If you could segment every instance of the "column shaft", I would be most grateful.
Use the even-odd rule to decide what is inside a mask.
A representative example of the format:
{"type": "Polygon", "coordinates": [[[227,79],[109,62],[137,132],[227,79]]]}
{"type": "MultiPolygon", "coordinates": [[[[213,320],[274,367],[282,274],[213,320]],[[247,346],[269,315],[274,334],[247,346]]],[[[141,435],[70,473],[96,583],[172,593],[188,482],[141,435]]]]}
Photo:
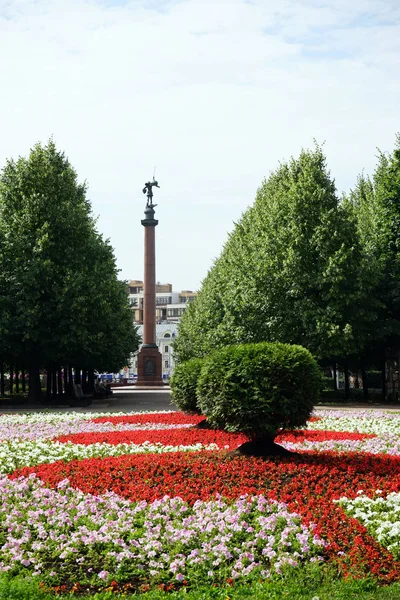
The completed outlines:
{"type": "Polygon", "coordinates": [[[156,284],[155,277],[155,226],[146,226],[144,234],[144,293],[143,344],[156,344],[156,296],[155,289],[156,284]]]}

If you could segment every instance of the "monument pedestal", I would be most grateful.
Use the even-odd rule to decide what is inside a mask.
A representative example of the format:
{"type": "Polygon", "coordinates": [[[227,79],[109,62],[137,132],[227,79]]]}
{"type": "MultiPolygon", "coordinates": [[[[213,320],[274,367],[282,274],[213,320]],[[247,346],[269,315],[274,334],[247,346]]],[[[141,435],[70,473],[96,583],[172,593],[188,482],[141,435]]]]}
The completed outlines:
{"type": "Polygon", "coordinates": [[[162,378],[162,357],[156,344],[152,345],[143,345],[138,355],[138,375],[136,383],[137,386],[158,386],[160,387],[164,385],[162,378]]]}

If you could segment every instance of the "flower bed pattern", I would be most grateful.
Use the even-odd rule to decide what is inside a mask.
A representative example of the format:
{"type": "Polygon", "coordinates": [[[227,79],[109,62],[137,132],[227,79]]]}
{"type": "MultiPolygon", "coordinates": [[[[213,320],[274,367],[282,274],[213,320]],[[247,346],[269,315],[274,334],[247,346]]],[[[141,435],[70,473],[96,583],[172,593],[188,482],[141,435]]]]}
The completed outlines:
{"type": "Polygon", "coordinates": [[[341,498],[338,503],[345,508],[346,512],[364,524],[369,532],[373,534],[376,539],[389,550],[397,560],[400,560],[400,494],[393,492],[382,498],[382,490],[376,490],[373,498],[364,495],[363,491],[359,490],[357,498],[351,500],[345,497],[341,498]]]}
{"type": "Polygon", "coordinates": [[[297,449],[298,454],[284,458],[256,459],[227,453],[247,439],[243,436],[193,428],[203,418],[179,413],[154,413],[135,415],[102,415],[94,419],[90,413],[38,417],[0,417],[0,469],[10,477],[0,478],[0,570],[25,570],[37,575],[50,586],[65,584],[71,587],[77,580],[95,590],[115,580],[119,583],[129,582],[135,589],[144,584],[220,582],[238,578],[266,578],[286,568],[298,568],[307,561],[331,560],[342,572],[359,576],[371,573],[383,582],[399,580],[400,517],[398,508],[400,487],[400,415],[371,411],[358,414],[321,411],[311,419],[307,430],[281,434],[276,440],[284,446],[297,449]],[[375,449],[375,453],[356,452],[361,446],[375,449]],[[394,533],[388,535],[389,522],[394,533]]]}

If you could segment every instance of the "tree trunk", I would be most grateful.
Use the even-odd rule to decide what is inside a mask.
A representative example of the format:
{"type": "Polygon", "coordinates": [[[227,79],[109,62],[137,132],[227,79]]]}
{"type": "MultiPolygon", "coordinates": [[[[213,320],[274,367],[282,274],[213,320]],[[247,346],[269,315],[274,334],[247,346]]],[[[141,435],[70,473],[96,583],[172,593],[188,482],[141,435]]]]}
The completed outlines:
{"type": "Polygon", "coordinates": [[[36,401],[40,400],[41,394],[40,378],[39,369],[39,363],[36,357],[32,357],[29,367],[29,384],[28,399],[36,401]]]}
{"type": "Polygon", "coordinates": [[[337,386],[337,368],[336,361],[333,366],[333,371],[334,387],[334,391],[337,391],[338,387],[337,386]]]}
{"type": "Polygon", "coordinates": [[[26,391],[26,383],[25,370],[26,369],[22,368],[21,373],[22,391],[24,395],[26,391]]]}
{"type": "Polygon", "coordinates": [[[67,366],[64,366],[64,393],[67,397],[68,393],[69,385],[68,374],[68,370],[67,366]]]}
{"type": "Polygon", "coordinates": [[[39,365],[36,371],[36,388],[38,391],[38,395],[37,399],[40,400],[41,398],[41,386],[40,371],[40,367],[39,365]]]}
{"type": "Polygon", "coordinates": [[[81,384],[81,371],[80,367],[75,367],[75,384],[81,384]]]}
{"type": "Polygon", "coordinates": [[[82,371],[82,378],[81,383],[83,392],[86,393],[87,393],[87,372],[84,368],[82,371]]]}
{"type": "Polygon", "coordinates": [[[359,373],[358,369],[357,369],[354,374],[354,385],[355,389],[359,389],[360,385],[359,384],[359,373]]]}
{"type": "Polygon", "coordinates": [[[19,382],[19,368],[17,365],[15,368],[15,372],[16,382],[15,380],[16,386],[16,394],[19,394],[20,389],[19,382]]]}
{"type": "Polygon", "coordinates": [[[62,396],[63,394],[62,372],[62,371],[61,367],[58,367],[57,372],[57,376],[58,392],[59,396],[62,396]]]}
{"type": "Polygon", "coordinates": [[[55,363],[53,360],[52,365],[52,397],[55,398],[56,398],[57,394],[57,372],[55,363]]]}
{"type": "Polygon", "coordinates": [[[350,394],[349,376],[348,365],[347,360],[343,365],[344,370],[345,388],[345,398],[349,400],[350,394]]]}
{"type": "Polygon", "coordinates": [[[382,396],[382,401],[385,402],[386,400],[386,362],[385,349],[383,349],[383,352],[381,366],[381,376],[382,396]]]}
{"type": "Polygon", "coordinates": [[[74,382],[74,377],[71,364],[68,364],[68,367],[65,368],[65,373],[67,374],[63,376],[65,377],[64,382],[65,393],[68,397],[73,395],[72,390],[72,385],[74,382]]]}
{"type": "Polygon", "coordinates": [[[93,369],[90,369],[88,372],[88,393],[92,394],[93,392],[94,394],[94,373],[93,369]]]}
{"type": "Polygon", "coordinates": [[[10,370],[9,368],[10,374],[10,395],[14,394],[13,393],[14,387],[14,371],[13,366],[10,366],[10,370]]]}
{"type": "Polygon", "coordinates": [[[362,380],[363,390],[363,396],[365,400],[368,400],[368,395],[369,397],[368,390],[367,374],[365,369],[363,365],[361,369],[362,380]]]}
{"type": "Polygon", "coordinates": [[[5,394],[5,389],[4,370],[4,363],[1,363],[0,366],[0,392],[1,396],[4,396],[5,394]]]}
{"type": "Polygon", "coordinates": [[[51,397],[51,392],[52,372],[52,366],[50,362],[49,365],[47,367],[47,371],[46,390],[46,395],[47,399],[50,399],[51,397]]]}

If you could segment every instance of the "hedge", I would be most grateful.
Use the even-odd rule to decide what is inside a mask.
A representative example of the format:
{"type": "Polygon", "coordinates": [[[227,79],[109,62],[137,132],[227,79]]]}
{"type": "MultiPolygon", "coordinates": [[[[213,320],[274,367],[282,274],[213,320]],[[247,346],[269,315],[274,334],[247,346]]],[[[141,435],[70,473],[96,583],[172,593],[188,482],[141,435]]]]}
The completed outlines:
{"type": "Polygon", "coordinates": [[[172,395],[172,400],[181,411],[188,412],[199,412],[198,409],[196,399],[196,387],[203,363],[203,359],[199,358],[194,358],[177,365],[172,376],[170,383],[172,395]]]}

